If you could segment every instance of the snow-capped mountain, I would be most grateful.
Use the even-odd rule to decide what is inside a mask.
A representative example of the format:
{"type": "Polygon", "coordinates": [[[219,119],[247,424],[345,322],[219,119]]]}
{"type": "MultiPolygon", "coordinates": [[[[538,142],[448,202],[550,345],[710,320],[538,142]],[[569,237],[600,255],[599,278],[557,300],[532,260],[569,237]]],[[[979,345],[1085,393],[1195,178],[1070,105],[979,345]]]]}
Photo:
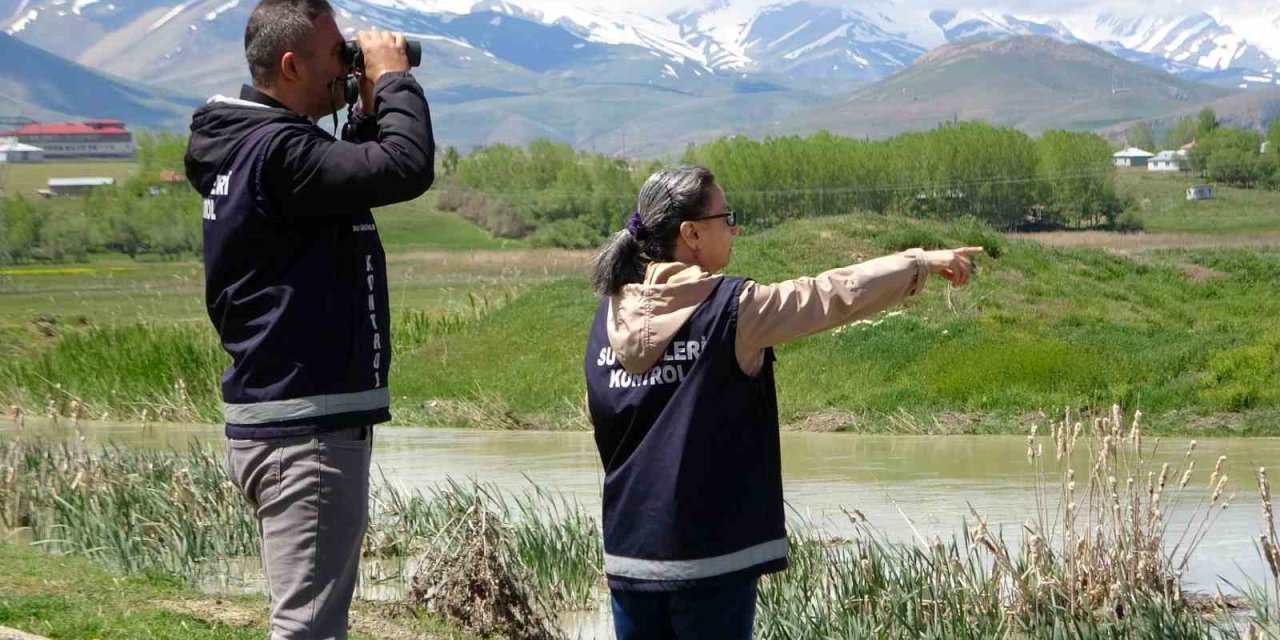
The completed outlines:
{"type": "MultiPolygon", "coordinates": [[[[620,10],[589,0],[333,0],[350,25],[374,24],[438,39],[539,73],[556,72],[611,56],[645,54],[662,62],[637,71],[656,76],[624,79],[643,82],[711,74],[763,74],[802,82],[821,81],[819,88],[834,92],[894,74],[938,44],[1019,35],[1038,35],[1097,44],[1124,57],[1149,63],[1179,74],[1241,70],[1266,75],[1275,70],[1280,39],[1280,0],[1274,0],[1259,12],[1241,11],[1216,17],[1202,11],[1173,16],[1122,17],[1110,14],[1023,15],[977,9],[930,9],[915,0],[783,0],[762,6],[750,0],[713,0],[710,5],[660,16],[620,10]]],[[[219,47],[235,47],[253,0],[0,0],[1,28],[23,40],[97,68],[129,76],[126,62],[111,58],[131,49],[157,47],[150,40],[161,40],[169,57],[195,49],[220,55],[219,47]]]]}
{"type": "Polygon", "coordinates": [[[930,19],[942,32],[948,42],[954,43],[977,39],[993,39],[1019,35],[1045,36],[1070,41],[1077,39],[1066,26],[1056,20],[1043,22],[1021,18],[1005,13],[977,10],[937,10],[930,13],[930,19]]]}
{"type": "Polygon", "coordinates": [[[1207,13],[1198,12],[1189,15],[1174,17],[1147,16],[1136,18],[1124,18],[1109,14],[1099,15],[1091,24],[1087,22],[1075,25],[1075,32],[1081,37],[1092,42],[1113,42],[1127,50],[1154,55],[1176,63],[1186,64],[1210,71],[1218,71],[1234,68],[1269,70],[1276,64],[1267,53],[1207,13]]]}
{"type": "MultiPolygon", "coordinates": [[[[1046,36],[1068,45],[1093,44],[1118,57],[1191,80],[1233,88],[1277,84],[1280,51],[1280,0],[1265,7],[1184,11],[1173,16],[1130,18],[1077,11],[1033,14],[1016,10],[956,9],[940,0],[690,0],[691,8],[657,16],[596,0],[332,0],[344,32],[375,26],[403,31],[423,41],[424,57],[419,77],[454,138],[474,144],[549,136],[587,146],[615,144],[604,140],[671,137],[675,128],[707,133],[744,123],[772,121],[904,71],[939,46],[1020,36],[1046,36]]],[[[97,71],[191,95],[234,92],[247,75],[242,50],[243,25],[257,0],[0,0],[0,31],[97,71]]]]}

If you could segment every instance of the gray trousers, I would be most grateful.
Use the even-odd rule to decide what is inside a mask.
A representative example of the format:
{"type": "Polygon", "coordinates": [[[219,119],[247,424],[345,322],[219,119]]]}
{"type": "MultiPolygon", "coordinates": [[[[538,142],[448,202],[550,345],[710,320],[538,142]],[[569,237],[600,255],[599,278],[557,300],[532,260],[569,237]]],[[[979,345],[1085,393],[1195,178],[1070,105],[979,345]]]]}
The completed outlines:
{"type": "Polygon", "coordinates": [[[227,439],[225,470],[253,508],[259,523],[262,562],[271,602],[271,640],[342,640],[347,639],[348,613],[356,582],[362,540],[368,524],[369,477],[373,427],[366,426],[338,430],[313,436],[255,440],[227,439]]]}

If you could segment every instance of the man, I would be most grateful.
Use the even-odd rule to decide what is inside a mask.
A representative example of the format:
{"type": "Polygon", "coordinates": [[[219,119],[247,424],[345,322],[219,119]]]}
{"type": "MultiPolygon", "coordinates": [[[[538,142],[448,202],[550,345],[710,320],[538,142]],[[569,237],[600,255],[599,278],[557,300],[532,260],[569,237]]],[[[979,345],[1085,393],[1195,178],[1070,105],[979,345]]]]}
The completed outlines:
{"type": "Polygon", "coordinates": [[[390,419],[387,377],[391,356],[385,258],[370,208],[416,198],[433,182],[434,145],[428,108],[421,88],[410,75],[402,35],[371,31],[356,36],[363,53],[359,104],[338,141],[314,123],[345,105],[345,80],[350,70],[343,54],[343,39],[327,0],[262,0],[247,22],[245,48],[253,84],[242,89],[239,99],[216,96],[194,114],[185,162],[188,178],[203,197],[206,308],[232,361],[222,378],[227,444],[225,467],[255,510],[261,532],[263,565],[271,601],[271,639],[344,639],[366,524],[372,426],[390,419]]]}

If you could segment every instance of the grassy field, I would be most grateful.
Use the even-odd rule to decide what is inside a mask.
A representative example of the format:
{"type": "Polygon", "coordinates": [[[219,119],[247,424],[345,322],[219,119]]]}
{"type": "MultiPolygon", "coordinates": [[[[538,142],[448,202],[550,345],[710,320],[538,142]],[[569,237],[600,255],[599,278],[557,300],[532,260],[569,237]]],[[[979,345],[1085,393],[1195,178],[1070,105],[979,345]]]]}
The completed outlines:
{"type": "MultiPolygon", "coordinates": [[[[265,637],[267,604],[261,596],[199,593],[173,576],[154,572],[124,577],[82,557],[59,556],[38,552],[33,546],[0,543],[0,625],[52,638],[130,639],[135,638],[176,639],[256,640],[265,637]]],[[[437,639],[464,640],[470,636],[447,629],[443,624],[428,618],[420,618],[398,608],[358,601],[353,611],[354,639],[437,639]]]]}
{"type": "Polygon", "coordinates": [[[430,192],[414,201],[394,205],[378,210],[376,216],[384,246],[388,253],[431,250],[468,250],[520,248],[528,245],[523,240],[501,239],[493,238],[487,231],[461,220],[455,215],[441,212],[435,209],[435,192],[430,192]]]}
{"type": "MultiPolygon", "coordinates": [[[[1030,412],[1061,406],[1106,406],[1115,401],[1167,416],[1161,423],[1178,430],[1200,431],[1223,427],[1237,432],[1278,433],[1271,423],[1280,373],[1272,362],[1280,305],[1272,295],[1280,253],[1272,250],[1163,251],[1130,258],[1093,250],[1048,248],[958,228],[858,215],[795,222],[740,240],[731,271],[768,281],[819,271],[909,246],[944,246],[980,242],[993,248],[998,257],[982,259],[979,276],[970,288],[948,292],[940,279],[898,314],[885,314],[867,323],[785,345],[778,350],[779,393],[784,421],[798,423],[817,416],[824,423],[864,430],[939,432],[1010,431],[1030,412]]],[[[396,381],[397,398],[467,398],[481,403],[498,397],[517,413],[572,415],[582,394],[580,350],[594,302],[583,279],[570,279],[540,287],[459,332],[428,342],[403,362],[396,381]]],[[[412,401],[400,405],[400,418],[417,421],[412,401]]]]}
{"type": "Polygon", "coordinates": [[[47,188],[48,178],[94,177],[110,177],[120,183],[130,176],[137,166],[133,161],[103,160],[105,161],[84,161],[72,162],[54,161],[30,164],[10,164],[0,165],[0,195],[20,195],[28,199],[38,197],[35,191],[47,188]]]}
{"type": "MultiPolygon", "coordinates": [[[[863,214],[797,221],[740,237],[731,272],[769,281],[813,273],[907,247],[983,243],[992,247],[973,286],[948,293],[940,280],[898,312],[779,348],[778,372],[783,420],[798,427],[907,432],[1010,432],[1036,411],[1123,403],[1162,415],[1157,423],[1172,431],[1280,434],[1274,423],[1280,412],[1280,303],[1273,294],[1280,277],[1280,193],[1226,189],[1211,203],[1188,203],[1181,198],[1186,177],[1121,172],[1120,191],[1134,195],[1152,233],[1065,232],[1009,239],[968,224],[948,225],[863,214]]],[[[412,424],[465,424],[507,428],[582,428],[581,348],[594,305],[584,277],[590,252],[538,250],[494,238],[453,215],[437,212],[430,196],[377,213],[389,254],[391,299],[398,318],[392,384],[397,422],[412,424]]],[[[0,399],[36,412],[77,403],[94,415],[132,418],[161,415],[217,422],[216,379],[225,362],[203,317],[201,264],[193,260],[166,262],[101,257],[82,265],[27,265],[0,269],[0,399]]]]}
{"type": "Polygon", "coordinates": [[[1262,235],[1274,242],[1280,242],[1280,193],[1263,189],[1245,189],[1222,186],[1216,186],[1216,199],[1201,201],[1186,201],[1185,194],[1187,187],[1204,183],[1203,179],[1187,174],[1172,174],[1154,173],[1143,170],[1119,170],[1117,174],[1117,189],[1123,195],[1132,195],[1149,234],[1227,235],[1236,236],[1262,235]]]}
{"type": "MultiPolygon", "coordinates": [[[[1280,251],[1267,248],[1162,250],[1123,255],[1097,250],[1047,247],[963,225],[950,226],[867,215],[796,221],[740,238],[731,271],[767,282],[812,273],[907,247],[982,243],[992,247],[972,287],[948,292],[940,279],[897,313],[779,348],[778,386],[784,422],[801,426],[907,432],[1011,432],[1036,411],[1122,403],[1161,416],[1155,423],[1166,430],[1205,433],[1278,434],[1272,420],[1280,414],[1280,300],[1272,294],[1280,282],[1280,251]]],[[[477,424],[507,427],[581,427],[581,348],[595,302],[582,275],[586,254],[521,250],[401,253],[392,260],[393,305],[459,321],[413,338],[397,331],[392,387],[397,422],[412,424],[477,424]],[[440,403],[471,407],[470,411],[442,411],[440,403]],[[486,292],[491,304],[472,304],[472,296],[486,292]]],[[[10,325],[10,352],[26,355],[0,363],[0,400],[39,411],[51,401],[63,408],[74,399],[98,413],[127,417],[168,406],[169,415],[217,421],[216,381],[223,359],[200,317],[198,268],[162,264],[145,281],[171,285],[164,292],[135,292],[155,305],[150,312],[189,322],[153,321],[154,316],[98,316],[77,284],[84,275],[7,276],[7,283],[30,282],[23,294],[62,323],[53,331],[19,312],[0,314],[10,325]],[[133,317],[148,321],[138,330],[133,317]]]]}

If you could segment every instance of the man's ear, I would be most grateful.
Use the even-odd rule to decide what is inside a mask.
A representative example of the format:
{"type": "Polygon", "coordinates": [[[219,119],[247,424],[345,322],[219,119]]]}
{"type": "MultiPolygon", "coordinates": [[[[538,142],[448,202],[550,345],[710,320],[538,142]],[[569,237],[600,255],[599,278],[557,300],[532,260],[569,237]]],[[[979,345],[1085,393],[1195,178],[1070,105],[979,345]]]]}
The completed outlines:
{"type": "Polygon", "coordinates": [[[280,77],[289,81],[296,81],[300,78],[301,72],[299,68],[299,57],[295,52],[286,51],[281,58],[279,72],[280,77]]]}

